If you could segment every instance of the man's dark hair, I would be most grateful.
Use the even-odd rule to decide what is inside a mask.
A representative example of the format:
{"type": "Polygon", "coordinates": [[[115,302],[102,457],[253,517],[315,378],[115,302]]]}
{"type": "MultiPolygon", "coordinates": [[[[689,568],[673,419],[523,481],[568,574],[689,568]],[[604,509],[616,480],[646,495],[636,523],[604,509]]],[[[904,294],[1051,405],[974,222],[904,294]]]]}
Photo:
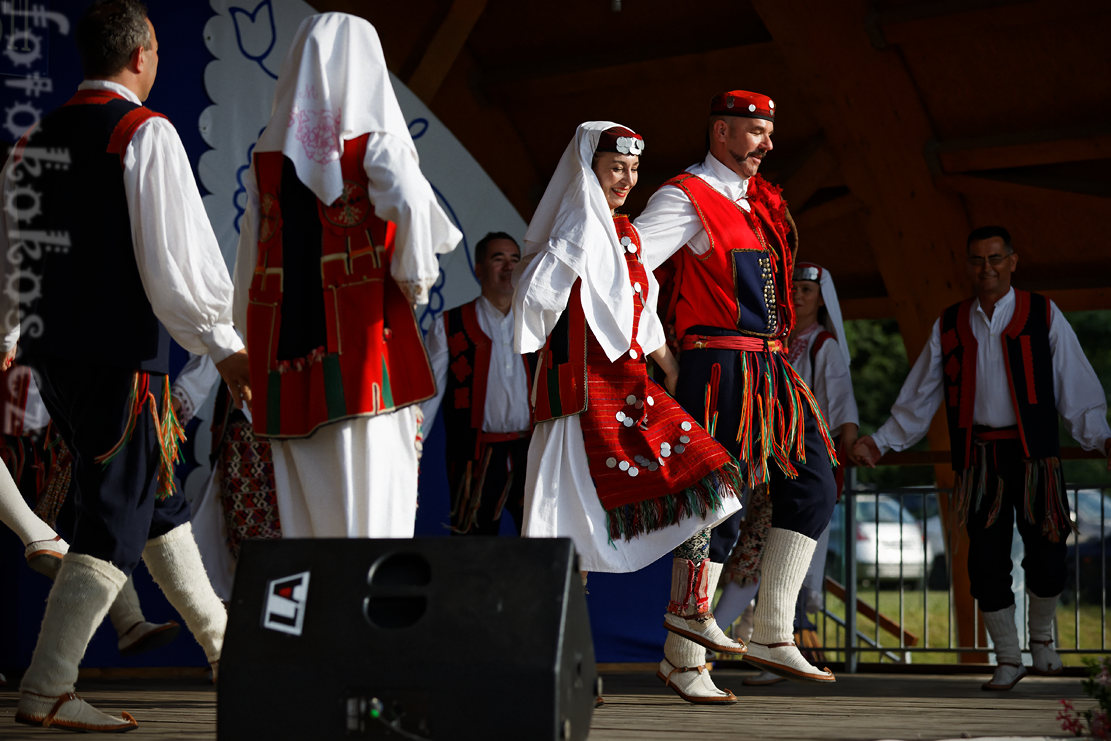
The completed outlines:
{"type": "Polygon", "coordinates": [[[147,22],[147,10],[145,4],[137,0],[98,0],[89,7],[76,26],[75,37],[85,78],[99,78],[112,76],[125,67],[137,47],[149,48],[152,42],[147,22]]]}
{"type": "Polygon", "coordinates": [[[999,226],[991,225],[977,228],[971,231],[966,242],[966,251],[969,250],[973,242],[998,237],[1002,239],[1007,255],[1014,251],[1011,242],[1011,236],[1006,228],[999,226]]]}
{"type": "Polygon", "coordinates": [[[505,232],[501,231],[488,233],[475,244],[475,264],[485,259],[487,248],[490,242],[500,239],[508,240],[514,243],[518,249],[518,253],[520,253],[520,246],[512,236],[505,232]]]}

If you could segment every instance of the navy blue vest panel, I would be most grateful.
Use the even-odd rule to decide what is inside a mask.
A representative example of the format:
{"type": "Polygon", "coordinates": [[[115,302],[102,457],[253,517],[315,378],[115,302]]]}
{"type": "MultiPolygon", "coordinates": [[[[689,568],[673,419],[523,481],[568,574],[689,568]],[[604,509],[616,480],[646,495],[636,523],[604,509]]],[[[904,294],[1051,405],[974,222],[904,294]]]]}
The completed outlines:
{"type": "MultiPolygon", "coordinates": [[[[134,252],[129,215],[122,175],[121,156],[108,151],[114,129],[125,115],[139,106],[119,98],[103,103],[67,105],[48,114],[28,138],[22,163],[13,170],[31,190],[38,208],[20,210],[17,221],[20,237],[11,247],[19,266],[9,270],[18,275],[21,294],[22,328],[20,346],[29,358],[43,357],[160,373],[168,373],[169,335],[157,320],[141,283],[134,252]],[[56,167],[44,166],[39,151],[50,148],[64,164],[56,167]],[[43,246],[48,241],[56,241],[63,236],[69,246],[43,246]],[[57,235],[48,240],[43,233],[57,235]]],[[[21,203],[32,203],[30,194],[21,203]]]]}

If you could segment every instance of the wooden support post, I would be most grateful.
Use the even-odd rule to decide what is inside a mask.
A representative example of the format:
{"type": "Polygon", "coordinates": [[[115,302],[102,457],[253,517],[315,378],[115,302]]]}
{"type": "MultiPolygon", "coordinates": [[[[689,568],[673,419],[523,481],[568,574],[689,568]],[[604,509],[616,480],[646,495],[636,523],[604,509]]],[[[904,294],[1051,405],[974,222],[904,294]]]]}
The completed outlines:
{"type": "MultiPolygon", "coordinates": [[[[845,181],[854,195],[869,206],[864,234],[883,277],[910,358],[918,355],[941,309],[965,297],[964,244],[970,225],[958,194],[937,190],[923,150],[935,138],[924,105],[899,55],[890,49],[877,49],[869,37],[868,3],[861,0],[837,3],[813,3],[806,0],[753,0],[753,5],[782,51],[781,55],[815,108],[812,112],[821,125],[845,181]]],[[[965,588],[954,590],[960,645],[972,645],[972,599],[965,588]]],[[[929,436],[932,449],[944,449],[949,444],[943,426],[935,422],[929,436]]],[[[790,117],[790,110],[777,110],[777,117],[790,117]]],[[[800,249],[805,250],[806,233],[800,233],[800,249]]],[[[955,562],[954,574],[965,570],[955,562]]],[[[762,90],[774,98],[775,90],[762,90]]]]}

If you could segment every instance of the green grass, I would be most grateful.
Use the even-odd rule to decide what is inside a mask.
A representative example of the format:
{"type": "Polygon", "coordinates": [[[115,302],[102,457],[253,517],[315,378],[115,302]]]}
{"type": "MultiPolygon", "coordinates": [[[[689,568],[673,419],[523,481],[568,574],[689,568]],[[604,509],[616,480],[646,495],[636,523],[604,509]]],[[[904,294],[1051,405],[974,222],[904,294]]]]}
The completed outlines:
{"type": "MultiPolygon", "coordinates": [[[[883,588],[878,591],[879,611],[917,637],[917,642],[911,647],[909,639],[901,643],[899,634],[893,635],[877,627],[876,623],[862,615],[857,615],[857,632],[900,659],[921,664],[957,664],[962,649],[974,646],[962,647],[958,641],[956,623],[950,619],[953,606],[948,590],[907,591],[902,594],[896,589],[883,588]]],[[[1058,634],[1057,645],[1066,666],[1082,666],[1082,658],[1111,650],[1111,639],[1104,621],[1111,616],[1111,609],[1102,614],[1100,605],[1080,604],[1074,611],[1074,604],[1059,605],[1057,615],[1058,634]]],[[[826,659],[832,661],[844,661],[845,630],[832,619],[818,615],[818,635],[824,647],[826,659]]],[[[864,638],[857,638],[860,662],[889,662],[896,660],[869,645],[864,638]]],[[[844,602],[826,593],[826,611],[843,620],[845,613],[844,602]]],[[[874,606],[878,598],[875,587],[862,587],[857,596],[865,602],[874,606]]],[[[985,640],[977,650],[987,650],[985,640]]]]}

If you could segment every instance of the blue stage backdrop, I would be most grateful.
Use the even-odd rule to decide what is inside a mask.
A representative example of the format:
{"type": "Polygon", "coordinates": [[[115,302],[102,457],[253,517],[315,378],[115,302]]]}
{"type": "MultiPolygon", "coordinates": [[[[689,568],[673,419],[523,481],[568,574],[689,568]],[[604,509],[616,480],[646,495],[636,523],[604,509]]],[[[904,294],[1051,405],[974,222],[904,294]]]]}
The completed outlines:
{"type": "MultiPolygon", "coordinates": [[[[43,113],[65,103],[81,80],[79,60],[73,44],[74,23],[88,2],[77,0],[4,0],[0,26],[0,140],[10,145],[43,113]]],[[[200,131],[201,114],[211,103],[205,89],[205,67],[214,59],[204,40],[205,27],[215,14],[207,3],[148,0],[147,4],[160,44],[158,78],[147,104],[170,118],[177,127],[196,173],[198,161],[208,148],[200,131]]],[[[666,556],[652,566],[630,575],[591,574],[588,599],[597,659],[603,662],[637,662],[658,660],[665,635],[661,618],[666,606],[670,556],[666,556]]],[[[0,584],[5,595],[0,612],[0,670],[17,671],[29,663],[49,586],[46,579],[28,569],[22,557],[22,544],[9,530],[0,527],[0,584]]],[[[426,440],[421,477],[417,535],[447,535],[448,501],[443,461],[443,420],[438,417],[426,440]]],[[[136,666],[203,666],[206,662],[198,644],[184,635],[169,647],[130,660],[119,657],[111,625],[106,620],[94,637],[82,666],[91,667],[136,666]]],[[[141,564],[134,577],[148,621],[179,620],[141,564]]],[[[270,0],[244,0],[245,13],[271,12],[270,0]]],[[[189,447],[190,460],[183,465],[183,474],[207,458],[207,451],[189,447]]],[[[469,270],[469,259],[451,262],[451,270],[469,270]]],[[[184,364],[185,352],[178,350],[176,366],[184,364]]],[[[583,120],[594,117],[590,111],[582,111],[583,120]]],[[[483,234],[467,235],[471,244],[483,234]]],[[[529,585],[508,585],[514,589],[527,589],[529,585]]],[[[197,432],[198,423],[192,424],[190,434],[197,432]]],[[[279,63],[284,51],[274,53],[279,63]]]]}

